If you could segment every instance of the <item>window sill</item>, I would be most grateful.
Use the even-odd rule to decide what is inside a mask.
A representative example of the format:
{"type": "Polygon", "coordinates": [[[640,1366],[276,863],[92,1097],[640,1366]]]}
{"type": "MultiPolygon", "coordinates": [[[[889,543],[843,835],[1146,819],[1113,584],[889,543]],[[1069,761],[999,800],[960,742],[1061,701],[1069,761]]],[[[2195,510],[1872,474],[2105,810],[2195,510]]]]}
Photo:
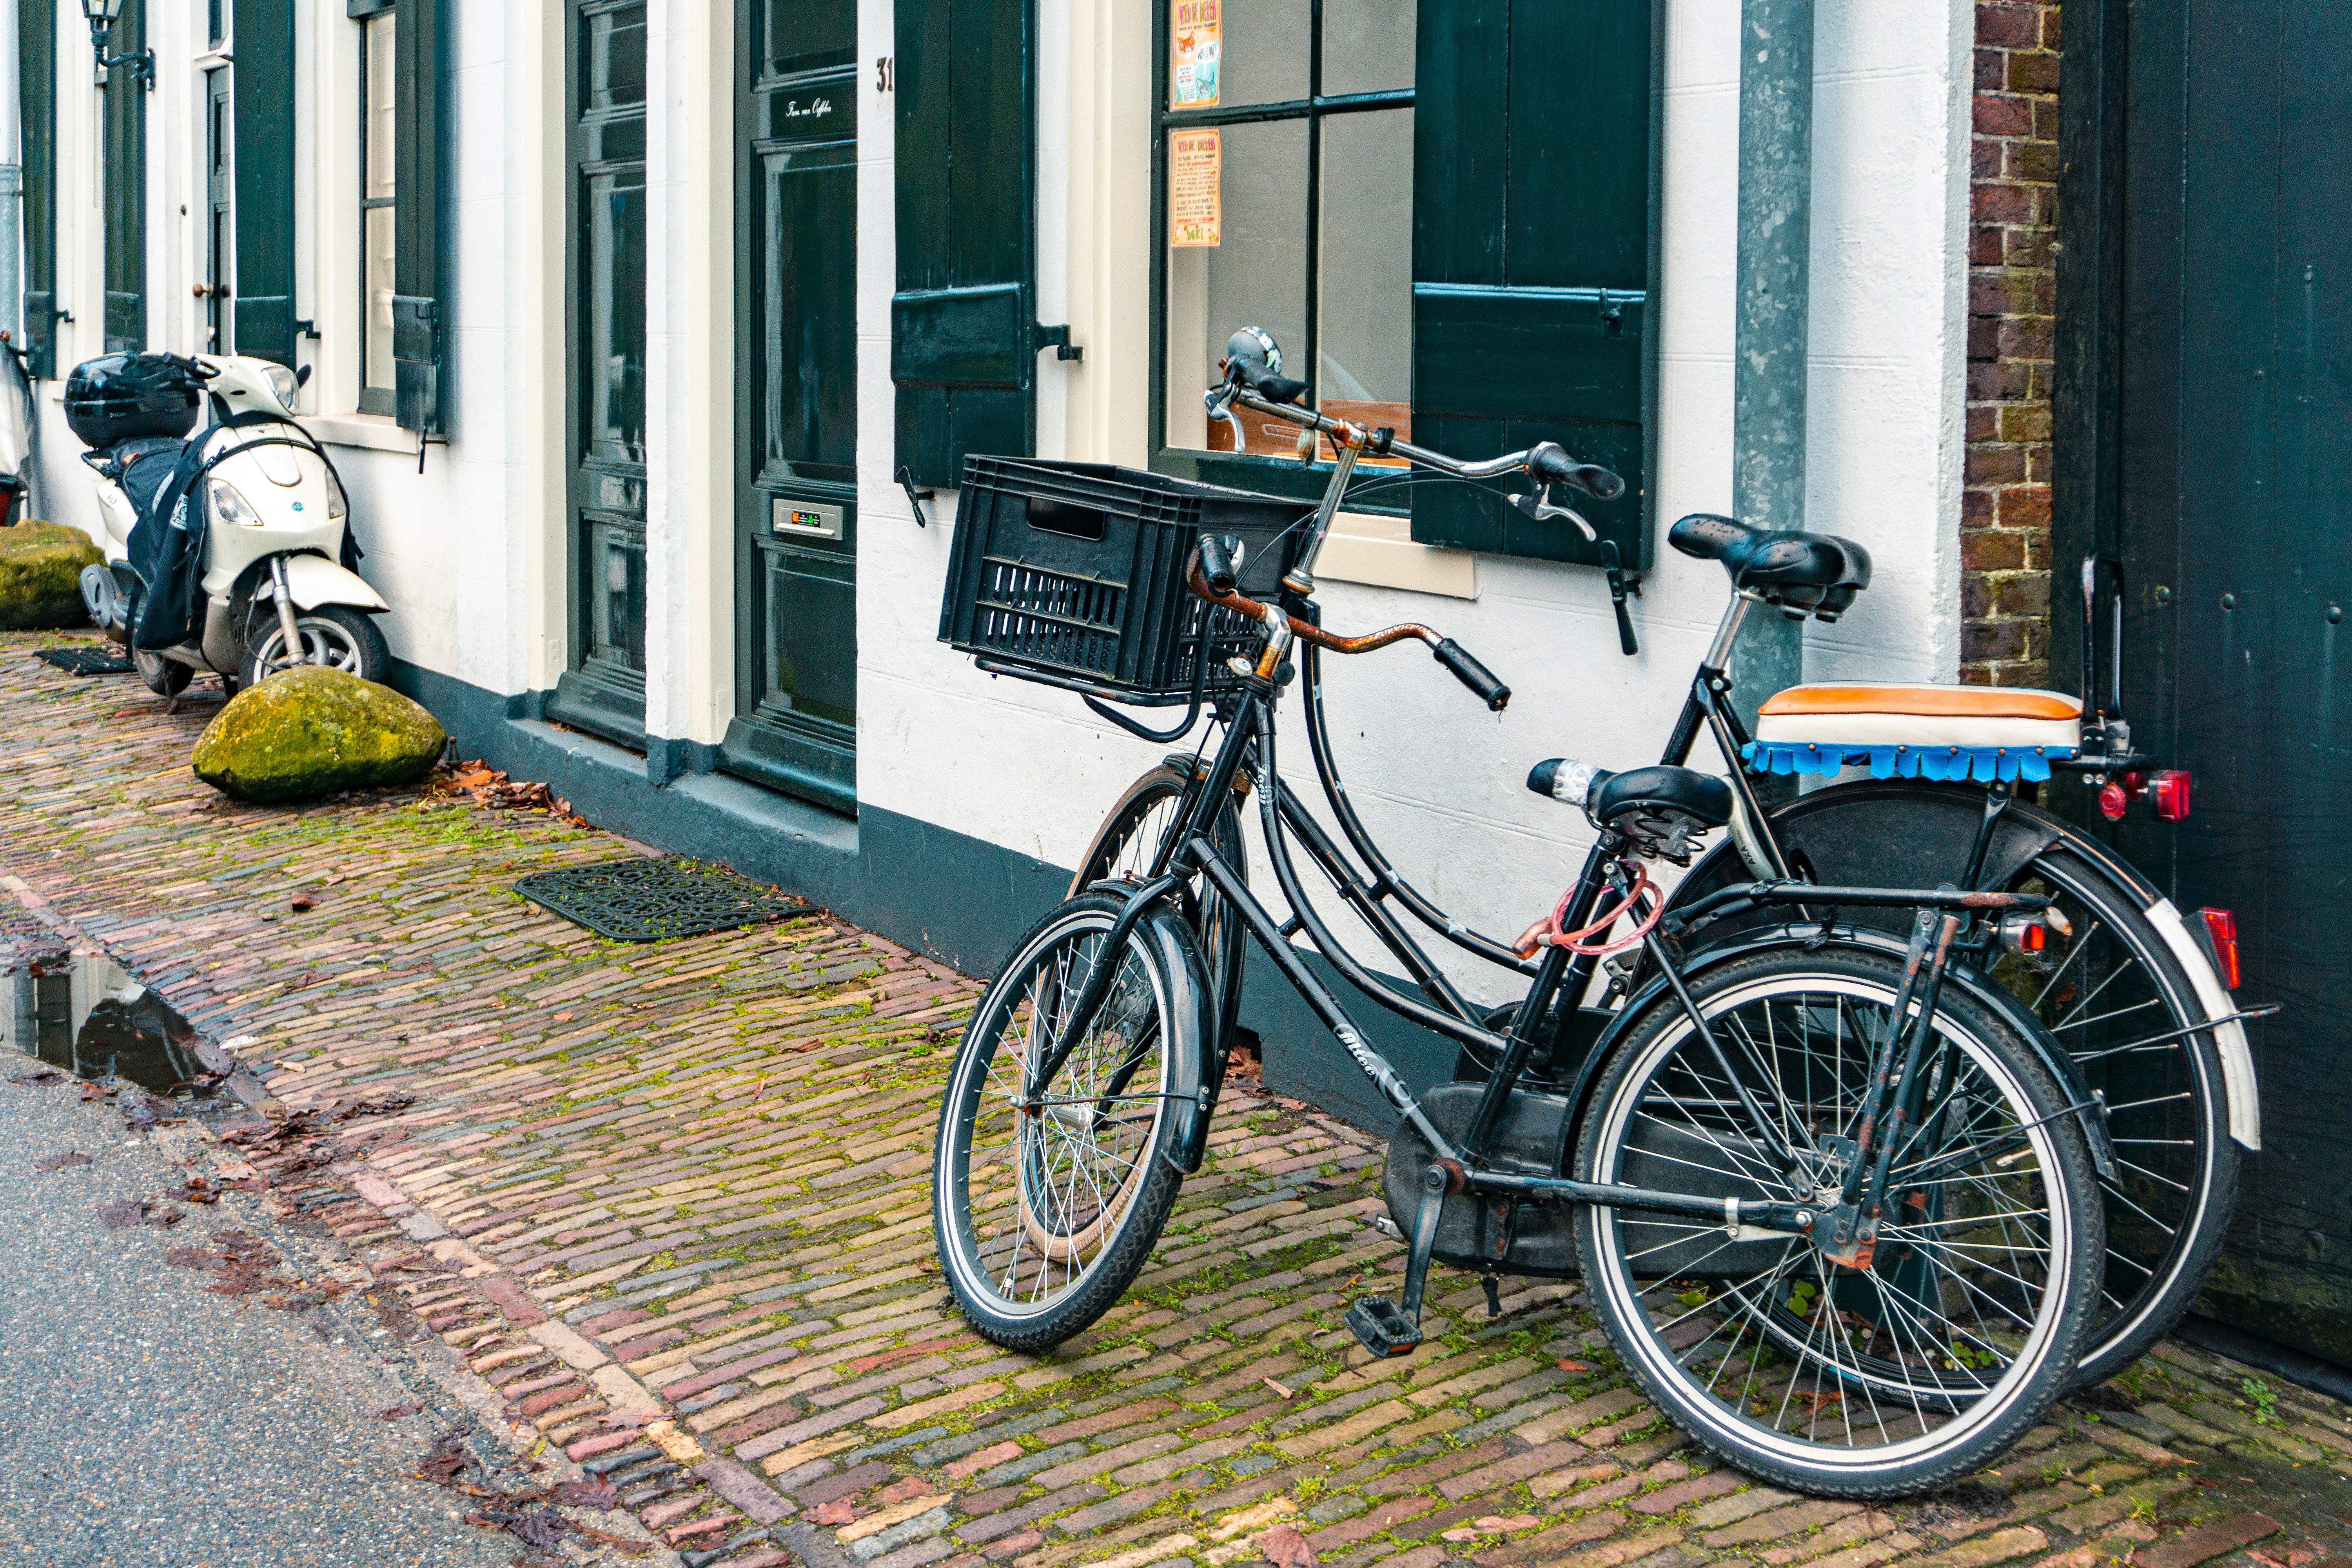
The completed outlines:
{"type": "Polygon", "coordinates": [[[416,433],[401,428],[391,416],[353,414],[336,416],[298,416],[299,423],[323,444],[415,455],[417,442],[416,433]]]}
{"type": "Polygon", "coordinates": [[[1342,511],[1337,514],[1316,563],[1317,577],[1474,600],[1478,595],[1474,552],[1421,544],[1412,541],[1408,518],[1342,511]]]}

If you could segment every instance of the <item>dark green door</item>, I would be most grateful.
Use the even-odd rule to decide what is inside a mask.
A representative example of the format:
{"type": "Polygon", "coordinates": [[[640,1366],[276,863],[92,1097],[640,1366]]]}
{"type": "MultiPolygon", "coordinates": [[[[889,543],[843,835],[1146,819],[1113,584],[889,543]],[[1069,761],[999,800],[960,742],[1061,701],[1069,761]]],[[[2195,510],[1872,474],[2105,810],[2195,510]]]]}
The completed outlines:
{"type": "Polygon", "coordinates": [[[642,0],[575,0],[572,47],[575,90],[572,374],[574,436],[571,542],[573,574],[573,668],[562,678],[549,711],[558,718],[639,749],[644,747],[646,579],[646,5],[642,0]]]}
{"type": "Polygon", "coordinates": [[[2061,398],[2114,398],[2105,416],[2060,433],[2059,458],[2092,468],[2060,500],[2062,529],[2092,494],[2116,544],[2126,563],[2125,698],[2137,744],[2195,777],[2192,816],[2176,828],[2128,816],[2119,844],[2179,907],[2232,910],[2244,963],[2242,1003],[2279,1002],[2282,1012],[2248,1027],[2261,1086],[2263,1150],[2247,1158],[2231,1235],[2200,1310],[2340,1363],[2352,1362],[2352,1062],[2343,1023],[2352,1004],[2352,952],[2341,927],[2352,853],[2340,788],[2352,748],[2352,10],[2341,5],[2245,6],[2219,0],[2114,0],[2067,16],[2066,92],[2104,89],[2104,100],[2068,103],[2069,131],[2092,130],[2069,151],[2060,211],[2077,209],[2065,253],[2092,278],[2103,246],[2121,283],[2105,300],[2088,289],[2062,297],[2061,374],[2095,342],[2099,374],[2060,384],[2061,398]],[[2084,181],[2104,155],[2118,226],[2100,233],[2101,194],[2084,181]],[[2105,23],[2105,58],[2086,47],[2105,23]]]}
{"type": "Polygon", "coordinates": [[[740,412],[736,540],[738,708],[720,755],[725,768],[842,811],[854,813],[856,642],[855,462],[856,0],[749,0],[742,19],[744,94],[739,108],[739,395],[740,412]]]}
{"type": "MultiPolygon", "coordinates": [[[[108,352],[136,352],[145,348],[145,135],[147,88],[133,67],[121,65],[108,70],[102,106],[105,284],[104,345],[108,352]]],[[[143,0],[127,0],[108,36],[109,56],[134,56],[144,48],[143,0]]]]}
{"type": "Polygon", "coordinates": [[[204,281],[198,286],[205,298],[207,352],[223,355],[235,352],[230,308],[235,244],[233,208],[233,107],[228,69],[221,68],[207,72],[207,112],[206,181],[204,281]]]}

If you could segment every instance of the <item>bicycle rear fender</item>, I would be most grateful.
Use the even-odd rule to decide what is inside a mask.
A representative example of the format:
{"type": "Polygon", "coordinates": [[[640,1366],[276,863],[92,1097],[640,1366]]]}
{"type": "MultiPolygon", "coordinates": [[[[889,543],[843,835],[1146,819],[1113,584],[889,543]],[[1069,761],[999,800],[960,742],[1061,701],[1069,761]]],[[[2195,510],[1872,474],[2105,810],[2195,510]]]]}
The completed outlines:
{"type": "MultiPolygon", "coordinates": [[[[2114,1180],[2116,1173],[2113,1144],[2103,1110],[2094,1099],[2079,1068],[2050,1033],[2014,997],[1958,964],[1947,967],[1945,984],[1960,990],[2013,1026],[2074,1107],[2095,1166],[2103,1179],[2114,1180]]],[[[1633,1020],[1669,990],[1664,976],[1654,977],[1619,1010],[1582,1060],[1569,1094],[1568,1137],[1573,1141],[1602,1068],[1633,1020]]],[[[1734,939],[1686,957],[1680,972],[1686,984],[1721,964],[1763,952],[1805,948],[1818,940],[1819,927],[1809,922],[1800,931],[1780,928],[1734,939]]],[[[1843,931],[1838,940],[1875,950],[1899,962],[1907,954],[1906,943],[1894,935],[1866,927],[1843,931]]]]}
{"type": "MultiPolygon", "coordinates": [[[[1982,816],[1984,797],[1981,787],[1873,780],[1814,791],[1772,809],[1769,816],[1777,830],[1805,822],[1820,845],[1879,847],[1898,842],[1916,858],[1913,866],[1815,867],[1822,881],[1857,886],[1934,886],[1958,874],[1982,816]],[[1884,817],[1896,807],[1911,819],[1901,835],[1889,835],[1884,817]],[[1936,814],[1924,832],[1917,818],[1924,809],[1936,814]]],[[[1990,885],[2000,885],[2043,849],[2059,846],[2103,871],[2132,897],[2183,969],[2208,1019],[2225,1019],[2237,1010],[2209,959],[2162,892],[2111,847],[2077,826],[2032,805],[2014,801],[2004,814],[1986,864],[1990,885]]],[[[2258,1081],[2243,1025],[2235,1021],[2217,1023],[2212,1031],[2221,1060],[2230,1136],[2250,1151],[2261,1149],[2258,1081]]],[[[1728,882],[1753,879],[1728,841],[1711,848],[1668,898],[1668,911],[1728,882]]],[[[2077,1088],[2079,1073],[2060,1081],[2077,1088]]]]}

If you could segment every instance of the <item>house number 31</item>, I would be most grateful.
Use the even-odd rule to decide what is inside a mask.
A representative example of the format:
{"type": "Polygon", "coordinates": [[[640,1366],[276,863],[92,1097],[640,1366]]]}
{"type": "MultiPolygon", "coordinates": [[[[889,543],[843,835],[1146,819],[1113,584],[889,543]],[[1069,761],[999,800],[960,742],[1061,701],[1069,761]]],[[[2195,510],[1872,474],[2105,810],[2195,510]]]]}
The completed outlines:
{"type": "Polygon", "coordinates": [[[886,93],[891,91],[893,87],[893,60],[889,56],[877,58],[877,91],[886,93]]]}

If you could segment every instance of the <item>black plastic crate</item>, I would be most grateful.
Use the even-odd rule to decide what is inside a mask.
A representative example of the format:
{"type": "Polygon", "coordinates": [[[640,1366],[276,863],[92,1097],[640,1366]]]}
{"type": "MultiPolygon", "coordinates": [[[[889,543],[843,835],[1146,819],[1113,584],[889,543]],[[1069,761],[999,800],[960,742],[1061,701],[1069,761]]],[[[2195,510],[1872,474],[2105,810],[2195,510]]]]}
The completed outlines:
{"type": "Polygon", "coordinates": [[[1309,505],[1116,466],[971,456],[966,461],[940,623],[940,638],[1013,675],[1031,671],[1061,684],[1075,679],[1147,700],[1168,701],[1189,696],[1205,628],[1210,662],[1202,688],[1212,693],[1234,684],[1223,660],[1238,655],[1254,659],[1264,645],[1262,627],[1191,594],[1184,580],[1201,535],[1238,536],[1244,545],[1240,592],[1267,602],[1304,546],[1309,505]]]}

